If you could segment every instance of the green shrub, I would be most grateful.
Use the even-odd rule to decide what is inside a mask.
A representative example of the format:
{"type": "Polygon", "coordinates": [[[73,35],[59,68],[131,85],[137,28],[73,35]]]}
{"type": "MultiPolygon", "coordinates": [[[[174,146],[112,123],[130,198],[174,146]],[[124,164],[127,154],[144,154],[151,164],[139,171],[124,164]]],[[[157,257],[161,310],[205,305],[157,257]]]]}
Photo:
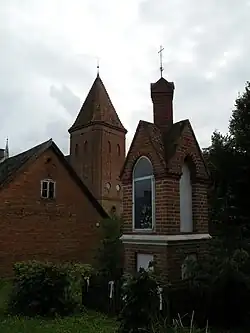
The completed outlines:
{"type": "Polygon", "coordinates": [[[135,333],[144,331],[146,332],[150,330],[158,314],[159,310],[159,303],[158,284],[152,273],[141,269],[135,276],[128,277],[124,284],[123,289],[123,293],[124,305],[120,313],[119,319],[120,323],[119,331],[123,333],[135,333]]]}
{"type": "Polygon", "coordinates": [[[12,289],[12,285],[11,281],[2,279],[1,281],[0,279],[0,315],[5,315],[8,310],[8,303],[10,294],[12,289]]]}
{"type": "Polygon", "coordinates": [[[91,270],[90,266],[68,264],[58,265],[48,262],[28,261],[14,264],[14,274],[15,274],[12,293],[10,297],[9,308],[11,313],[29,316],[44,316],[67,315],[79,309],[81,302],[81,292],[82,280],[85,274],[90,274],[91,270]]]}

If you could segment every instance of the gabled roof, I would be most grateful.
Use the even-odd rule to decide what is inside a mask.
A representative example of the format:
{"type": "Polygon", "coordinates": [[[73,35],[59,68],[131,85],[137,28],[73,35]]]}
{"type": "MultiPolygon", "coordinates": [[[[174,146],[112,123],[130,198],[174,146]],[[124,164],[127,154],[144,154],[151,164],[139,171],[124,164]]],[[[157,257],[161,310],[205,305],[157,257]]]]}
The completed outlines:
{"type": "Polygon", "coordinates": [[[73,179],[77,183],[91,203],[103,218],[107,218],[109,216],[100,204],[87,187],[78,176],[56,144],[55,144],[52,139],[44,142],[24,152],[9,158],[0,163],[0,187],[4,186],[10,179],[12,179],[21,168],[26,163],[31,160],[34,160],[49,148],[52,148],[55,153],[66,168],[73,179]]]}
{"type": "Polygon", "coordinates": [[[153,123],[148,122],[146,121],[140,120],[136,129],[135,134],[132,141],[128,152],[126,156],[125,161],[122,168],[120,174],[121,178],[126,167],[128,161],[130,157],[131,151],[141,128],[143,128],[143,129],[147,135],[149,140],[154,148],[156,153],[160,159],[160,160],[163,164],[165,167],[164,152],[164,148],[162,139],[162,135],[160,129],[153,123]]]}
{"type": "Polygon", "coordinates": [[[167,169],[168,163],[175,154],[177,149],[179,145],[179,140],[181,137],[183,131],[186,126],[190,126],[199,154],[204,163],[207,172],[208,172],[205,161],[204,162],[203,156],[195,136],[189,121],[190,120],[186,119],[175,123],[165,132],[162,132],[156,124],[140,120],[135,134],[129,150],[127,155],[122,169],[120,175],[122,177],[126,167],[128,161],[130,157],[130,152],[135,141],[136,141],[136,137],[140,127],[142,126],[145,131],[149,137],[152,145],[159,157],[164,167],[167,169]]]}
{"type": "Polygon", "coordinates": [[[52,143],[52,139],[49,140],[38,145],[26,151],[14,156],[4,160],[0,165],[0,186],[6,182],[9,178],[11,176],[17,171],[21,168],[21,166],[27,162],[31,157],[35,157],[36,156],[47,149],[51,144],[52,143]]]}
{"type": "Polygon", "coordinates": [[[88,126],[94,123],[102,123],[122,131],[126,133],[127,131],[124,127],[119,118],[112,103],[104,85],[99,75],[98,74],[84,102],[76,119],[74,123],[69,130],[70,133],[80,128],[88,126]]]}

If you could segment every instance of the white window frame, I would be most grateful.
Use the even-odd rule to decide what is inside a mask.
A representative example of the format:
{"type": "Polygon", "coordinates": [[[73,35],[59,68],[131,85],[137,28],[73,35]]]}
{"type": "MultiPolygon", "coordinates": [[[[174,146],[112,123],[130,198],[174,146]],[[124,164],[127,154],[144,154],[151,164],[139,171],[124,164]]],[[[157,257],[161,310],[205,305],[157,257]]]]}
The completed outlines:
{"type": "Polygon", "coordinates": [[[41,179],[40,188],[40,194],[42,199],[48,199],[50,200],[55,198],[56,196],[56,182],[51,179],[43,179],[42,181],[41,179]],[[49,198],[48,193],[49,195],[49,184],[52,183],[54,184],[54,189],[53,198],[49,198]],[[43,183],[47,183],[47,195],[45,198],[43,195],[43,183]]]}
{"type": "MultiPolygon", "coordinates": [[[[152,164],[149,158],[145,156],[141,156],[136,162],[133,169],[132,191],[132,230],[135,232],[150,232],[154,231],[155,227],[155,179],[153,174],[149,176],[141,177],[135,179],[134,176],[134,171],[138,162],[143,158],[148,160],[151,165],[152,164]],[[149,179],[152,180],[151,181],[151,194],[152,214],[152,228],[148,228],[142,229],[144,228],[136,228],[135,225],[135,183],[139,181],[145,180],[149,179]]],[[[152,170],[153,170],[153,166],[152,166],[152,170]]]]}

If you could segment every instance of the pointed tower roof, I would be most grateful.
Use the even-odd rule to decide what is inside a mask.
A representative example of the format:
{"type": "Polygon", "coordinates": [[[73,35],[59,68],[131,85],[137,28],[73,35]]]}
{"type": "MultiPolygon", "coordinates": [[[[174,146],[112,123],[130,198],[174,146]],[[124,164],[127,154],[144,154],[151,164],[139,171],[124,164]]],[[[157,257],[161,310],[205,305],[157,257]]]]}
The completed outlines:
{"type": "Polygon", "coordinates": [[[70,133],[80,128],[88,126],[97,123],[101,123],[119,130],[126,133],[127,131],[124,127],[119,118],[112,103],[104,85],[98,73],[97,76],[84,102],[76,119],[74,123],[69,130],[70,133]]]}

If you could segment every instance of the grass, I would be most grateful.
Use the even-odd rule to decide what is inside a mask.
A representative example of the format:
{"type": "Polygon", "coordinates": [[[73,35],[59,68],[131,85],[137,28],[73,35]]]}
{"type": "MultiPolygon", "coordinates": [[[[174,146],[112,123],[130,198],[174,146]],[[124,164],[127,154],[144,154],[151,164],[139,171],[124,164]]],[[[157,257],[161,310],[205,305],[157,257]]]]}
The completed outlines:
{"type": "MultiPolygon", "coordinates": [[[[78,316],[75,316],[63,318],[58,318],[53,320],[34,318],[15,317],[6,315],[8,297],[11,290],[11,283],[1,280],[0,281],[0,333],[72,333],[112,333],[117,331],[117,324],[114,319],[108,318],[101,314],[89,311],[87,311],[78,316]]],[[[195,331],[188,329],[179,328],[181,327],[170,330],[163,330],[164,333],[167,332],[179,333],[184,331],[189,333],[194,332],[205,332],[203,331],[195,331]]],[[[214,333],[222,333],[222,331],[211,331],[214,333]]],[[[237,331],[237,333],[243,333],[243,331],[237,331]]],[[[236,333],[236,331],[232,332],[236,333]]]]}
{"type": "Polygon", "coordinates": [[[101,314],[93,312],[85,312],[78,316],[75,316],[63,318],[58,318],[53,320],[33,318],[15,317],[6,315],[8,297],[11,290],[11,284],[8,282],[0,280],[0,332],[7,333],[111,333],[115,332],[117,327],[115,320],[108,318],[101,314]]]}
{"type": "Polygon", "coordinates": [[[86,313],[80,316],[61,318],[52,320],[38,319],[33,319],[14,317],[7,317],[3,318],[0,322],[0,332],[9,333],[111,333],[116,331],[116,323],[112,320],[105,317],[99,314],[93,313],[86,313]]]}

